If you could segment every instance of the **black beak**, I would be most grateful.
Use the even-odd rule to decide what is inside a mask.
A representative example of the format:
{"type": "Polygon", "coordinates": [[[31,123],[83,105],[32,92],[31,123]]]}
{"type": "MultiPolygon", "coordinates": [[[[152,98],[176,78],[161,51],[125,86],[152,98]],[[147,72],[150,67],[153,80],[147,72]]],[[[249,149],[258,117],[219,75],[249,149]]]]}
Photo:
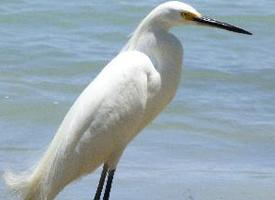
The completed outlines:
{"type": "Polygon", "coordinates": [[[208,17],[203,16],[201,17],[197,17],[192,19],[202,25],[207,25],[213,27],[215,27],[223,29],[234,32],[250,35],[252,35],[253,34],[239,27],[223,22],[213,19],[212,19],[208,17]]]}

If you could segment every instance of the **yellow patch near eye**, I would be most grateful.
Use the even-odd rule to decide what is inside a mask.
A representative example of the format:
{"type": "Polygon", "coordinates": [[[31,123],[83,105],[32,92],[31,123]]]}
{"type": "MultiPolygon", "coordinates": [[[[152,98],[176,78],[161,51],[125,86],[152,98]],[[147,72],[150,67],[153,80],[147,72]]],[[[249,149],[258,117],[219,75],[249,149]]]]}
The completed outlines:
{"type": "Polygon", "coordinates": [[[196,19],[197,17],[197,15],[190,12],[182,12],[181,15],[183,17],[187,20],[193,21],[195,17],[196,19]]]}

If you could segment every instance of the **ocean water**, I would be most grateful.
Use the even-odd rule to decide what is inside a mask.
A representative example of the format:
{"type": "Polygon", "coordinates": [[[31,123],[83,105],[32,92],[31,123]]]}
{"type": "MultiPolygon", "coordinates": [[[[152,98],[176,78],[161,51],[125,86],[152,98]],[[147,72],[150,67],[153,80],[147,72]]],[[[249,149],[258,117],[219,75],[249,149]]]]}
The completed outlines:
{"type": "MultiPolygon", "coordinates": [[[[172,30],[182,42],[184,46],[184,69],[182,73],[182,80],[175,99],[159,117],[144,130],[128,147],[120,161],[114,181],[111,199],[130,200],[151,199],[162,200],[166,199],[189,200],[275,200],[275,59],[274,55],[275,45],[275,1],[265,0],[220,1],[216,0],[202,1],[187,1],[202,13],[243,27],[254,33],[253,37],[214,29],[189,26],[176,28],[172,30]]],[[[162,1],[150,0],[131,1],[121,0],[98,1],[92,0],[69,1],[55,0],[2,0],[0,6],[0,176],[6,170],[23,171],[34,165],[40,157],[53,137],[64,116],[76,98],[86,86],[119,51],[127,41],[130,34],[145,15],[162,1]]],[[[95,192],[101,169],[66,187],[57,198],[61,200],[82,199],[91,199],[95,192]]],[[[11,199],[1,177],[0,182],[0,200],[11,199]]]]}

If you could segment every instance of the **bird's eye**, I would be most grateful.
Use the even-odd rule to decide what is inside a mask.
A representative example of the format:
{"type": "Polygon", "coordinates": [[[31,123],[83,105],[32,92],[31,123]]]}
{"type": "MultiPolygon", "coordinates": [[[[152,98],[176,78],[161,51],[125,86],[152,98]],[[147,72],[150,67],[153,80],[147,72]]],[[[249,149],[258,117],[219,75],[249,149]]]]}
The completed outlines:
{"type": "Polygon", "coordinates": [[[187,20],[191,20],[192,21],[196,16],[196,15],[190,12],[181,12],[181,16],[185,19],[187,20]]]}
{"type": "Polygon", "coordinates": [[[181,12],[181,16],[185,18],[186,17],[186,13],[185,12],[181,12]]]}

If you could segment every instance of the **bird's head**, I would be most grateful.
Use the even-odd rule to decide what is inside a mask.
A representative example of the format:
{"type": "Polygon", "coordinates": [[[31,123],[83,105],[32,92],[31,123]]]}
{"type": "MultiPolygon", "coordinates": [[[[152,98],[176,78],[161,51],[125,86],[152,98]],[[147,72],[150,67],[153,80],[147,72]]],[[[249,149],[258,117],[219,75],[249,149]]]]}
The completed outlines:
{"type": "Polygon", "coordinates": [[[190,24],[201,25],[205,26],[214,27],[231,31],[244,34],[252,35],[253,34],[241,28],[225,22],[223,22],[204,16],[197,11],[191,6],[185,3],[180,2],[176,1],[170,1],[165,3],[164,3],[157,7],[154,12],[158,19],[160,20],[169,27],[182,25],[185,24],[190,24]]]}

